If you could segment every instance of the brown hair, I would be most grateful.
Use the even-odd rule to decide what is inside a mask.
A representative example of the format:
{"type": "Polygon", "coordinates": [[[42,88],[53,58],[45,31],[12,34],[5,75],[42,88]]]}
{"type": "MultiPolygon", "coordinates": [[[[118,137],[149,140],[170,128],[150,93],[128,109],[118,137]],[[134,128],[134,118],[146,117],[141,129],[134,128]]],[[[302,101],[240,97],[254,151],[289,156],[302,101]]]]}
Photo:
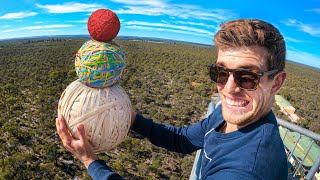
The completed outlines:
{"type": "Polygon", "coordinates": [[[278,69],[279,71],[283,70],[285,66],[286,52],[286,48],[283,36],[280,34],[279,30],[272,25],[264,21],[256,19],[240,19],[238,20],[229,21],[220,25],[221,29],[218,31],[214,37],[214,45],[219,49],[226,50],[224,49],[246,46],[253,46],[257,45],[263,48],[267,51],[267,64],[268,70],[278,69]]]}

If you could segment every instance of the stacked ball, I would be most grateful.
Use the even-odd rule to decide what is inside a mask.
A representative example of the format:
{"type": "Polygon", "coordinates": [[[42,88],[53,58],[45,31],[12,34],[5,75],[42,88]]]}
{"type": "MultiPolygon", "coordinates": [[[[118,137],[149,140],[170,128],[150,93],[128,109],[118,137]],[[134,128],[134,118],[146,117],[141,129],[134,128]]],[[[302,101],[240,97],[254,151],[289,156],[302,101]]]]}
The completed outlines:
{"type": "Polygon", "coordinates": [[[100,9],[96,11],[90,16],[90,17],[88,21],[88,31],[92,38],[98,41],[110,41],[116,37],[120,29],[120,22],[116,14],[111,11],[107,9],[100,9]]]}
{"type": "Polygon", "coordinates": [[[85,43],[82,46],[76,54],[75,63],[76,72],[79,77],[81,82],[82,82],[88,86],[96,88],[102,88],[111,86],[119,81],[125,69],[125,63],[126,61],[124,53],[121,50],[119,46],[112,42],[101,42],[94,40],[90,40],[85,43]]]}
{"type": "Polygon", "coordinates": [[[129,130],[131,122],[131,103],[126,93],[117,83],[123,74],[125,67],[125,56],[120,47],[111,41],[119,33],[120,24],[119,20],[113,12],[109,10],[103,9],[94,12],[90,17],[88,23],[88,30],[93,39],[85,42],[76,54],[75,63],[76,71],[79,79],[71,83],[65,90],[61,96],[58,107],[58,113],[63,115],[70,130],[74,137],[77,138],[76,128],[79,123],[83,123],[85,126],[86,133],[96,152],[106,151],[111,149],[123,141],[129,130]],[[103,40],[108,42],[101,42],[103,40]]]}

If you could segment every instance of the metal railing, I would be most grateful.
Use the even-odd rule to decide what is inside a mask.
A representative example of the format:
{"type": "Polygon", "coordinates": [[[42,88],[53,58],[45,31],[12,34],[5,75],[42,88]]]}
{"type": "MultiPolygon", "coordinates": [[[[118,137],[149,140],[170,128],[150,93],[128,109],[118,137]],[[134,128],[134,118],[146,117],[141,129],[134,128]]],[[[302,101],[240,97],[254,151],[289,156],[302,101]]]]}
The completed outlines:
{"type": "Polygon", "coordinates": [[[298,136],[295,140],[293,148],[291,148],[287,146],[285,146],[287,153],[288,160],[290,161],[291,158],[293,158],[294,167],[294,171],[293,171],[291,176],[296,177],[299,172],[305,178],[303,179],[311,180],[314,176],[317,171],[319,171],[320,161],[320,154],[317,155],[317,159],[314,162],[310,169],[305,167],[303,165],[309,155],[310,151],[312,147],[316,142],[320,142],[320,135],[311,131],[294,124],[284,120],[277,118],[277,121],[280,127],[282,127],[286,128],[285,132],[282,138],[283,141],[285,141],[285,138],[289,138],[288,135],[289,132],[296,132],[298,136]],[[305,150],[304,149],[305,152],[303,156],[298,158],[296,154],[295,156],[295,152],[298,151],[299,142],[303,136],[310,138],[310,140],[309,144],[305,150]]]}
{"type": "MultiPolygon", "coordinates": [[[[294,169],[289,178],[290,180],[290,177],[295,178],[300,172],[300,176],[307,180],[311,180],[314,176],[317,171],[319,171],[320,163],[320,154],[318,154],[316,159],[311,167],[304,167],[304,163],[310,152],[312,146],[318,142],[320,142],[320,135],[311,131],[289,122],[279,118],[277,118],[277,123],[278,121],[279,128],[285,128],[284,136],[283,134],[282,139],[285,142],[285,138],[289,138],[288,133],[293,132],[298,133],[298,137],[295,139],[294,144],[292,148],[285,146],[288,158],[288,162],[291,158],[293,161],[289,163],[293,163],[293,169],[294,169]],[[302,157],[297,157],[295,154],[298,148],[300,139],[304,136],[310,138],[310,142],[305,153],[302,157]]],[[[189,180],[196,180],[201,178],[201,166],[203,151],[201,148],[197,152],[189,180]]],[[[210,102],[206,116],[210,115],[210,114],[215,108],[221,104],[221,102],[217,102],[216,106],[214,102],[210,102]]]]}

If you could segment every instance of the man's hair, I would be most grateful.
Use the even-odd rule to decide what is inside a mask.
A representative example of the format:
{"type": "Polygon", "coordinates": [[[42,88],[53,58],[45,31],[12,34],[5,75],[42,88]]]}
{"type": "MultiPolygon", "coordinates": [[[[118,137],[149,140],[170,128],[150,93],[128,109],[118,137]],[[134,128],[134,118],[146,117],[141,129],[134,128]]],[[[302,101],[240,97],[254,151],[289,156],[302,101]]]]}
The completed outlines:
{"type": "Polygon", "coordinates": [[[279,30],[272,25],[264,21],[256,19],[240,19],[226,22],[220,25],[221,29],[218,31],[214,37],[214,44],[218,49],[225,50],[230,48],[245,47],[255,46],[256,45],[265,49],[267,53],[266,57],[268,70],[278,69],[279,71],[283,70],[285,66],[286,52],[286,48],[283,36],[280,34],[279,30]]]}

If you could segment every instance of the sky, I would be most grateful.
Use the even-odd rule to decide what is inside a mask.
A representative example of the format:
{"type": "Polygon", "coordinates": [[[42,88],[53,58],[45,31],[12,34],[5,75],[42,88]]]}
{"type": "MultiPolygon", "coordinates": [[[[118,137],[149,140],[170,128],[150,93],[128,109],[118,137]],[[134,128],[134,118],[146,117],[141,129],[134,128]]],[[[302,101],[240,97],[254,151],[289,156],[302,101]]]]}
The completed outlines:
{"type": "Polygon", "coordinates": [[[242,18],[251,18],[260,19],[269,22],[279,29],[285,39],[287,48],[287,59],[293,61],[315,67],[320,68],[320,0],[271,0],[267,1],[245,0],[102,0],[98,1],[82,0],[67,1],[59,0],[0,0],[0,41],[5,39],[25,37],[53,35],[89,35],[87,28],[87,21],[92,12],[98,9],[104,8],[109,9],[116,13],[120,20],[121,26],[118,36],[128,36],[151,37],[168,39],[213,45],[213,36],[219,29],[219,24],[231,20],[242,18]]]}

